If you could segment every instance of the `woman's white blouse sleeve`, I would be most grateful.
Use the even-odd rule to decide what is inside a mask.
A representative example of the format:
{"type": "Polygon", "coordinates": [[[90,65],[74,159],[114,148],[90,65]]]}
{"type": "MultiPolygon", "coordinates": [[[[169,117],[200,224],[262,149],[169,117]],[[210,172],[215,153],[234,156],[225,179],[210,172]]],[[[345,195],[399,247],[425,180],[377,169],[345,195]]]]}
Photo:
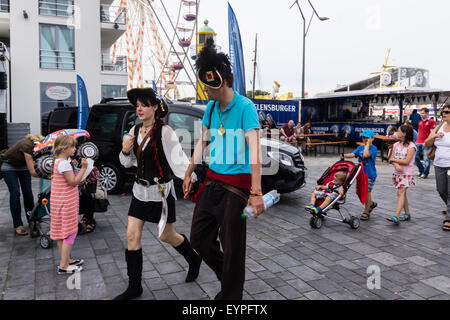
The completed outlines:
{"type": "MultiPolygon", "coordinates": [[[[180,179],[184,179],[185,173],[188,167],[190,162],[188,158],[184,152],[179,142],[179,140],[172,128],[165,124],[162,128],[162,143],[165,155],[168,162],[171,168],[173,173],[180,179]]],[[[193,179],[197,180],[197,175],[193,172],[191,176],[193,179]]]]}

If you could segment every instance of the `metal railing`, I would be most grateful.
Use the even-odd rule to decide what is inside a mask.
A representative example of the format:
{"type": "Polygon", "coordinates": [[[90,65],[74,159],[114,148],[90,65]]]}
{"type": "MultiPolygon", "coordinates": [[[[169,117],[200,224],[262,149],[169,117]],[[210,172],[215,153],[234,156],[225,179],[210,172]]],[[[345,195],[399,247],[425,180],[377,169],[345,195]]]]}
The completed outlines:
{"type": "Polygon", "coordinates": [[[103,22],[109,23],[126,24],[126,7],[115,6],[107,5],[100,5],[100,21],[103,22]]]}
{"type": "Polygon", "coordinates": [[[71,4],[57,2],[51,2],[43,0],[39,0],[39,14],[42,15],[63,16],[73,16],[74,14],[74,1],[71,1],[71,4]]]}
{"type": "Polygon", "coordinates": [[[49,69],[62,69],[75,70],[75,51],[64,51],[52,50],[40,49],[40,68],[49,69]]]}
{"type": "Polygon", "coordinates": [[[111,56],[107,54],[103,54],[102,57],[102,63],[101,67],[102,71],[109,71],[125,73],[127,72],[127,57],[125,56],[116,56],[115,61],[116,62],[112,61],[112,57],[111,56]]]}
{"type": "Polygon", "coordinates": [[[6,0],[1,0],[0,3],[0,12],[8,12],[10,11],[9,6],[9,0],[5,1],[6,0]]]}

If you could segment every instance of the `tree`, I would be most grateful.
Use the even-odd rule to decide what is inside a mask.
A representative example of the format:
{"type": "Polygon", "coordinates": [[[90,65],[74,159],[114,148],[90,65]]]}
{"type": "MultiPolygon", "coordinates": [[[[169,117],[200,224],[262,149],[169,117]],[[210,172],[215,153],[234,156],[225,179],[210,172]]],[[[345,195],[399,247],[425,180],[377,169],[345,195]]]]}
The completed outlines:
{"type": "MultiPolygon", "coordinates": [[[[255,90],[255,96],[260,95],[270,95],[270,93],[262,90],[255,90]]],[[[252,92],[252,90],[248,90],[250,91],[247,91],[246,95],[248,98],[252,98],[253,97],[252,92]]]]}

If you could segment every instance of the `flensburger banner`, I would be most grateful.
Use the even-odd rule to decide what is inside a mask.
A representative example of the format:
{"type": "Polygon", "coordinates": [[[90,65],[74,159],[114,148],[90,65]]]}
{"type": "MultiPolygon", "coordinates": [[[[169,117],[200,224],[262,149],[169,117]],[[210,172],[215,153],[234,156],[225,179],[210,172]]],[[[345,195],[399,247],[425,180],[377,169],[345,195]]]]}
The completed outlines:
{"type": "Polygon", "coordinates": [[[337,133],[339,137],[348,139],[350,141],[361,141],[361,134],[364,130],[369,129],[373,131],[377,135],[386,135],[391,125],[387,124],[371,124],[341,123],[313,123],[311,127],[312,133],[316,134],[327,133],[337,133]]]}
{"type": "Polygon", "coordinates": [[[233,10],[229,3],[228,3],[229,43],[229,53],[232,70],[234,77],[233,89],[241,95],[246,96],[245,77],[245,72],[243,52],[240,32],[237,20],[233,10]]]}
{"type": "Polygon", "coordinates": [[[276,123],[278,127],[292,120],[293,120],[296,124],[299,118],[299,101],[285,100],[277,100],[255,99],[251,99],[254,103],[260,117],[260,121],[264,117],[265,120],[269,120],[271,118],[276,123]]]}

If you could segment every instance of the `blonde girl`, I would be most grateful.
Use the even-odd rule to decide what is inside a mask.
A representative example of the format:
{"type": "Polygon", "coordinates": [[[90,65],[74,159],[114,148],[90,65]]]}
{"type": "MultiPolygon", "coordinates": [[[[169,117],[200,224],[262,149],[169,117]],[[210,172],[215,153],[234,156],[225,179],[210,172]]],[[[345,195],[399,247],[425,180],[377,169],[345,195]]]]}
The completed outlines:
{"type": "Polygon", "coordinates": [[[74,155],[76,142],[72,136],[63,135],[58,137],[55,141],[53,149],[54,159],[53,175],[51,184],[50,207],[51,218],[50,235],[51,239],[56,240],[60,253],[60,263],[57,269],[58,274],[70,274],[81,271],[84,261],[81,259],[70,259],[70,254],[78,229],[79,199],[78,185],[87,167],[87,160],[82,158],[80,170],[76,176],[71,162],[70,157],[74,155]]]}

